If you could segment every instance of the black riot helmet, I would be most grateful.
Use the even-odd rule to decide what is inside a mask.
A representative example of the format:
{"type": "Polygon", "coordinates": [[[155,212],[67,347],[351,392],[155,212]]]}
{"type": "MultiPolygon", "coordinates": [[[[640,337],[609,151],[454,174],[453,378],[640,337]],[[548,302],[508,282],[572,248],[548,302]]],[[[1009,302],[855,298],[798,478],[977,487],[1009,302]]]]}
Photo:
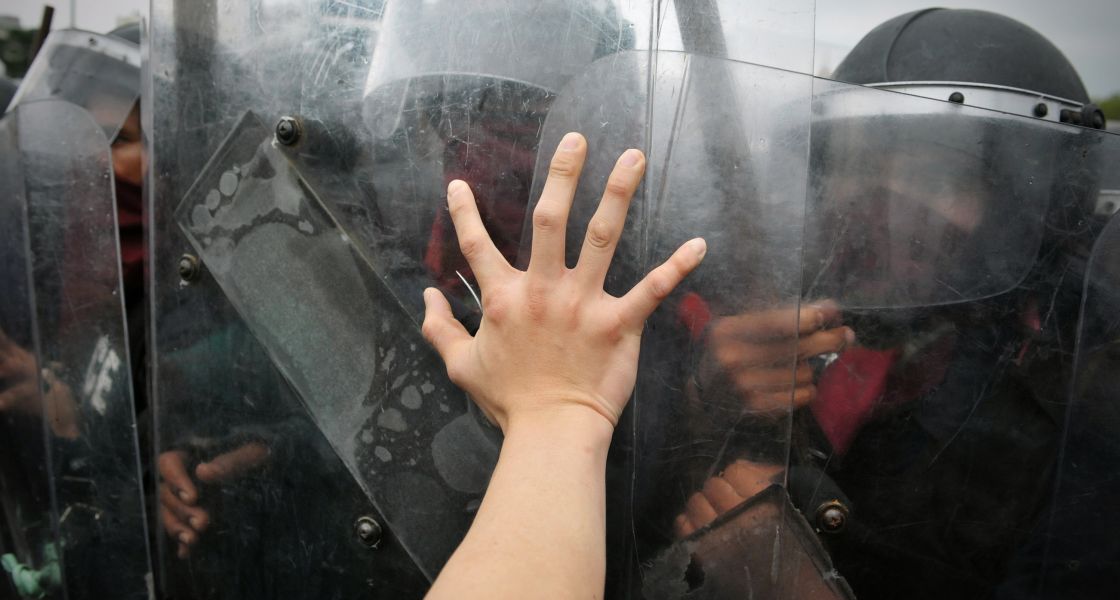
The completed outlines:
{"type": "Polygon", "coordinates": [[[1074,67],[1058,48],[1038,32],[1022,23],[998,14],[978,10],[931,8],[905,14],[884,22],[866,35],[837,68],[832,77],[840,81],[899,90],[928,97],[954,101],[1041,118],[1070,122],[1100,129],[1104,128],[1103,112],[1090,104],[1086,89],[1074,67]],[[1065,100],[1059,109],[1054,111],[1053,100],[1065,100]]]}
{"type": "Polygon", "coordinates": [[[983,11],[930,9],[895,17],[872,30],[837,68],[834,82],[824,82],[816,89],[812,140],[813,178],[806,251],[805,293],[814,296],[836,298],[851,307],[902,308],[966,303],[1001,295],[1020,286],[1037,266],[1040,250],[1054,242],[1056,231],[1068,238],[1072,223],[1085,223],[1084,210],[1093,210],[1098,134],[1076,126],[1103,128],[1104,116],[1091,104],[1077,72],[1056,47],[1034,30],[1009,18],[983,11]]]}
{"type": "MultiPolygon", "coordinates": [[[[377,49],[370,63],[362,101],[362,114],[379,165],[373,178],[387,238],[409,255],[396,264],[421,264],[429,276],[450,296],[463,295],[462,277],[471,273],[457,246],[450,219],[430,201],[441,199],[444,186],[457,177],[470,182],[488,231],[507,260],[514,261],[519,254],[542,127],[558,90],[597,59],[634,46],[632,26],[622,15],[615,0],[484,0],[437,0],[429,2],[392,4],[386,10],[377,49]],[[531,58],[520,49],[534,47],[531,58]],[[431,182],[426,189],[416,182],[431,182]]],[[[415,290],[402,295],[420,299],[415,290]]]]}

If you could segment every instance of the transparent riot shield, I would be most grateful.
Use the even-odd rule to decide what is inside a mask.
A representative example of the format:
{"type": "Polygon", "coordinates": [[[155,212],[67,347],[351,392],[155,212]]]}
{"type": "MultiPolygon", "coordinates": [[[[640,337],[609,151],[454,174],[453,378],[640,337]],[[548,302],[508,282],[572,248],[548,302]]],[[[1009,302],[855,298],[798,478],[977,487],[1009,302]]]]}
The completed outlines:
{"type": "Polygon", "coordinates": [[[21,597],[99,598],[103,597],[150,598],[151,580],[136,428],[121,291],[120,268],[110,149],[101,129],[88,112],[66,101],[43,100],[24,103],[5,116],[5,186],[11,188],[5,196],[5,287],[4,338],[4,438],[3,493],[6,517],[4,566],[21,597]]]}
{"type": "Polygon", "coordinates": [[[4,520],[0,527],[0,548],[5,574],[0,588],[5,598],[48,591],[58,597],[62,577],[57,558],[57,531],[49,485],[50,478],[40,398],[34,334],[34,318],[26,206],[16,119],[10,116],[0,121],[0,185],[3,189],[0,247],[2,254],[3,301],[0,316],[3,375],[2,402],[3,449],[0,453],[0,493],[4,520]],[[19,578],[9,577],[18,571],[24,575],[19,578]]]}
{"type": "MultiPolygon", "coordinates": [[[[633,202],[607,285],[608,293],[622,294],[675,247],[699,232],[710,245],[703,269],[691,276],[651,321],[644,340],[638,386],[630,409],[615,435],[611,501],[608,506],[612,572],[622,574],[608,588],[622,596],[641,588],[647,597],[670,597],[696,565],[676,541],[707,524],[679,527],[687,508],[708,480],[738,461],[751,459],[761,474],[730,507],[742,503],[775,483],[786,484],[794,397],[791,384],[796,366],[804,208],[809,170],[809,111],[814,79],[787,71],[697,54],[662,51],[653,53],[631,52],[599,60],[561,91],[545,124],[545,144],[554,145],[567,130],[586,131],[591,152],[573,208],[568,243],[572,264],[616,154],[625,147],[644,147],[650,155],[646,181],[633,202]],[[764,376],[776,379],[768,387],[739,389],[734,374],[718,368],[714,356],[722,343],[716,339],[744,328],[769,330],[765,344],[771,353],[764,376]]],[[[753,589],[767,591],[767,597],[797,597],[796,588],[780,584],[794,573],[822,583],[831,570],[803,569],[816,564],[805,551],[825,556],[812,536],[798,537],[810,528],[789,528],[784,518],[801,519],[797,514],[765,510],[745,520],[758,528],[759,539],[733,535],[742,522],[705,530],[684,543],[766,567],[749,573],[726,587],[714,583],[718,576],[685,582],[682,589],[701,598],[753,589]],[[713,546],[710,542],[725,533],[731,537],[713,546]],[[797,550],[775,553],[777,547],[797,550]]],[[[539,193],[548,162],[541,157],[533,197],[539,193]]]]}
{"type": "MultiPolygon", "coordinates": [[[[636,145],[649,132],[650,175],[634,205],[607,288],[623,292],[651,263],[694,231],[704,231],[711,248],[704,265],[649,324],[630,424],[614,440],[630,457],[628,491],[614,508],[629,528],[613,541],[641,563],[646,597],[793,597],[821,593],[823,597],[932,598],[1013,594],[1022,579],[1040,577],[1038,565],[1024,569],[1052,511],[1053,476],[1063,454],[1063,413],[1088,249],[1114,207],[1106,179],[1116,173],[1115,135],[1047,121],[693,55],[661,52],[631,61],[630,73],[655,64],[657,77],[636,104],[617,70],[626,55],[596,63],[559,93],[545,124],[545,139],[554,144],[566,130],[588,130],[592,153],[574,209],[568,247],[577,244],[611,164],[610,146],[636,145]],[[757,494],[779,482],[797,510],[794,527],[757,494]],[[854,337],[827,354],[809,351],[817,330],[854,337]],[[723,98],[705,83],[713,72],[728,74],[722,87],[739,93],[723,98]],[[777,365],[784,377],[770,388],[759,386],[777,365]],[[749,122],[750,136],[727,134],[749,122]],[[803,125],[790,115],[812,114],[803,125]]],[[[1072,507],[1053,519],[1087,519],[1072,507]]]]}
{"type": "MultiPolygon", "coordinates": [[[[681,138],[683,158],[662,169],[673,180],[665,198],[702,179],[742,171],[706,198],[731,203],[753,150],[736,142],[752,123],[732,108],[760,98],[728,57],[806,71],[811,61],[812,4],[705,2],[681,8],[671,2],[548,1],[539,3],[449,1],[376,5],[305,3],[157,3],[153,8],[150,111],[153,117],[153,297],[157,451],[164,505],[171,511],[160,532],[162,588],[206,597],[327,596],[378,590],[387,595],[419,595],[465,533],[489,477],[501,439],[445,377],[441,363],[419,336],[422,289],[433,284],[443,290],[468,329],[481,318],[445,207],[444,186],[455,177],[472,182],[489,231],[508,260],[518,261],[531,199],[560,130],[550,124],[555,110],[589,115],[579,126],[598,153],[585,178],[587,190],[603,184],[602,157],[637,145],[665,164],[681,138]],[[738,122],[738,131],[710,118],[700,126],[673,124],[671,106],[683,98],[665,90],[690,81],[690,119],[726,100],[720,114],[738,122]],[[700,175],[688,171],[730,144],[739,155],[700,175]],[[594,82],[607,83],[616,95],[586,92],[594,82]],[[713,57],[685,70],[688,54],[713,57]],[[295,516],[275,526],[277,511],[295,516]],[[685,51],[656,56],[660,46],[685,51]],[[661,101],[655,121],[643,116],[661,101]]],[[[765,183],[767,222],[775,223],[772,270],[759,260],[749,279],[782,271],[750,295],[728,286],[720,310],[781,308],[780,322],[796,324],[803,194],[792,188],[781,200],[778,179],[807,166],[803,158],[765,183]]],[[[667,413],[650,411],[658,454],[642,457],[635,440],[642,418],[627,415],[611,459],[612,594],[637,597],[641,584],[630,509],[637,463],[666,461],[664,437],[685,434],[666,425],[667,413]]],[[[660,210],[637,200],[630,220],[645,234],[641,247],[626,247],[612,290],[652,266],[676,240],[722,221],[716,208],[689,224],[688,209],[669,202],[660,210]]],[[[764,154],[770,160],[807,149],[811,79],[783,80],[779,70],[756,71],[790,89],[764,104],[787,111],[802,130],[764,154]]],[[[778,393],[757,445],[769,456],[784,457],[788,447],[788,402],[778,393]]],[[[687,335],[657,340],[643,378],[654,381],[687,335]]],[[[686,390],[687,369],[675,368],[655,393],[686,390]]],[[[665,334],[681,331],[674,313],[665,334]]],[[[715,261],[731,271],[737,259],[715,261]]]]}
{"type": "MultiPolygon", "coordinates": [[[[1088,260],[1076,353],[1072,363],[1072,384],[1067,403],[1060,407],[1065,419],[1054,476],[1055,484],[1053,500],[1030,545],[1016,561],[1020,574],[1012,590],[1030,593],[1039,598],[1098,597],[1110,594],[1116,583],[1115,566],[1120,550],[1112,533],[1118,525],[1115,507],[1120,490],[1115,473],[1118,418],[1116,400],[1118,378],[1116,346],[1118,335],[1116,311],[1120,297],[1120,221],[1113,217],[1098,239],[1088,260]]],[[[1112,214],[1112,206],[1105,206],[1116,191],[1120,176],[1120,140],[1112,136],[1095,149],[1106,172],[1100,192],[1101,208],[1112,214]]]]}
{"type": "Polygon", "coordinates": [[[618,427],[608,465],[608,595],[615,597],[987,597],[1012,591],[1038,540],[1056,506],[1051,493],[1064,445],[1065,409],[1087,253],[1103,223],[1100,175],[1115,166],[1112,136],[1041,117],[1020,117],[963,104],[812,78],[812,5],[720,2],[443,2],[377,4],[156,2],[148,105],[153,139],[153,334],[163,590],[199,597],[419,596],[470,524],[500,444],[499,436],[445,378],[439,361],[418,336],[422,288],[439,286],[469,330],[482,318],[444,206],[444,186],[455,177],[471,182],[489,232],[506,258],[523,265],[530,247],[526,223],[556,142],[569,130],[584,132],[591,150],[568,233],[575,249],[617,153],[638,146],[650,157],[647,178],[635,198],[607,288],[620,294],[685,238],[703,234],[711,248],[704,264],[648,323],[635,397],[618,427]]]}

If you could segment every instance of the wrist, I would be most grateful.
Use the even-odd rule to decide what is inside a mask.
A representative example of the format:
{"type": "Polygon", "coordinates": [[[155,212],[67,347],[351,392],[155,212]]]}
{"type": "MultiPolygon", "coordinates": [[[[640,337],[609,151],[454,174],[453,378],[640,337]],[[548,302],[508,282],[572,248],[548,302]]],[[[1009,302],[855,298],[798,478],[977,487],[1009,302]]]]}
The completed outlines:
{"type": "Polygon", "coordinates": [[[525,437],[550,439],[557,443],[571,443],[605,451],[609,445],[614,431],[614,424],[601,413],[589,407],[579,404],[564,404],[562,405],[525,409],[509,415],[503,428],[506,438],[525,437]]]}

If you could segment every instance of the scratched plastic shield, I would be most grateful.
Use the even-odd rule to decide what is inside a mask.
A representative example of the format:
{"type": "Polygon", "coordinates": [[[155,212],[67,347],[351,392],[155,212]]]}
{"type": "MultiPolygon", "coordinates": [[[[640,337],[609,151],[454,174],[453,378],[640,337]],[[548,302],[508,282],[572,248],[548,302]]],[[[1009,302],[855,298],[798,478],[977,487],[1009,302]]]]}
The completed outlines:
{"type": "MultiPolygon", "coordinates": [[[[1093,557],[1094,548],[1111,548],[1091,524],[1108,521],[1105,505],[1115,497],[1101,471],[1109,449],[1107,396],[1069,401],[1077,322],[1082,313],[1083,288],[1101,278],[1085,265],[1095,239],[1116,208],[1116,134],[939,100],[856,86],[762,66],[688,53],[623,54],[599,61],[560,91],[544,127],[551,146],[568,130],[588,131],[591,153],[569,227],[568,249],[577,248],[614,160],[623,147],[643,147],[649,155],[649,175],[634,202],[607,286],[612,294],[621,294],[683,241],[702,234],[711,247],[703,265],[648,323],[637,388],[626,423],[616,431],[611,494],[607,519],[611,560],[632,562],[641,576],[646,597],[834,597],[889,598],[1018,593],[1066,569],[1068,590],[1101,591],[1110,554],[1093,557]],[[727,343],[728,325],[754,323],[764,314],[773,329],[798,328],[796,309],[828,300],[837,307],[830,327],[849,326],[857,339],[835,353],[803,356],[789,337],[744,333],[727,343]],[[787,360],[783,390],[807,375],[814,394],[764,406],[744,383],[762,365],[733,357],[763,347],[787,360]],[[798,528],[754,500],[771,483],[780,483],[798,528]],[[623,70],[649,86],[640,94],[618,72],[623,70]],[[1069,541],[1065,563],[1050,554],[1069,541]]],[[[1110,254],[1101,241],[1093,259],[1102,264],[1110,254]]],[[[633,590],[633,578],[612,589],[633,590]]],[[[540,158],[537,185],[548,164],[540,158]]],[[[526,226],[521,262],[529,250],[526,226]]]]}
{"type": "MultiPolygon", "coordinates": [[[[1068,401],[1061,405],[1064,427],[1060,454],[1054,468],[1054,500],[1040,521],[1037,534],[1019,562],[1021,570],[1032,574],[1018,582],[1021,590],[1033,586],[1039,598],[1106,595],[1113,577],[1112,567],[1120,553],[1116,539],[1109,533],[1117,527],[1117,516],[1112,508],[1120,494],[1120,486],[1112,470],[1118,453],[1116,433],[1120,423],[1115,401],[1118,384],[1117,353],[1118,334],[1117,309],[1120,298],[1120,222],[1113,216],[1097,239],[1088,258],[1068,401]]],[[[1097,204],[1110,215],[1120,191],[1120,140],[1114,136],[1101,136],[1086,157],[1100,163],[1101,177],[1097,204]]]]}
{"type": "Polygon", "coordinates": [[[37,100],[23,103],[4,118],[4,272],[4,437],[2,495],[5,518],[3,533],[4,568],[23,597],[96,598],[102,597],[149,598],[151,581],[137,429],[121,285],[116,213],[109,143],[96,119],[76,105],[58,100],[37,100]]]}
{"type": "MultiPolygon", "coordinates": [[[[586,131],[590,149],[568,232],[569,264],[575,263],[585,230],[617,155],[628,146],[647,149],[647,177],[631,205],[625,230],[607,281],[607,291],[620,296],[688,239],[702,234],[710,246],[702,269],[689,277],[650,320],[645,336],[635,396],[616,433],[609,466],[608,539],[610,565],[620,574],[607,588],[624,596],[636,585],[648,596],[656,588],[663,596],[677,590],[714,598],[734,591],[695,580],[679,589],[690,563],[663,558],[681,552],[673,525],[706,480],[736,460],[748,458],[771,468],[772,483],[786,484],[785,467],[791,440],[792,397],[777,394],[777,402],[755,416],[746,410],[745,400],[702,364],[711,359],[706,330],[720,320],[764,312],[773,314],[773,327],[795,329],[800,298],[802,236],[809,165],[809,114],[814,78],[782,70],[695,53],[662,50],[651,54],[632,52],[599,60],[561,91],[545,124],[545,139],[554,146],[566,131],[586,131]]],[[[743,542],[731,555],[740,555],[745,565],[767,565],[766,574],[797,570],[802,549],[787,555],[774,550],[783,543],[799,549],[777,513],[768,513],[759,520],[773,545],[743,542]]],[[[774,340],[777,353],[790,355],[773,366],[792,380],[795,367],[793,340],[774,340]]],[[[535,198],[547,169],[546,156],[537,163],[535,198]]],[[[527,224],[521,262],[528,259],[530,229],[527,224]]],[[[780,587],[766,587],[778,597],[794,597],[780,587]]]]}
{"type": "MultiPolygon", "coordinates": [[[[0,528],[5,564],[22,564],[36,571],[48,571],[57,561],[55,543],[57,531],[49,489],[49,474],[44,427],[39,409],[39,375],[35,369],[34,309],[32,292],[26,203],[16,118],[10,117],[0,120],[0,166],[3,176],[0,180],[3,190],[0,225],[3,229],[0,247],[3,259],[3,307],[0,313],[5,371],[11,370],[10,364],[27,363],[31,368],[24,369],[22,386],[32,388],[23,395],[30,398],[28,414],[18,415],[6,409],[2,417],[4,446],[0,468],[0,496],[3,502],[4,519],[0,528]]],[[[5,576],[2,588],[6,596],[16,596],[14,584],[5,576]]],[[[11,403],[7,398],[14,377],[5,373],[5,407],[11,403]]],[[[58,576],[52,580],[57,589],[58,576]]]]}
{"type": "MultiPolygon", "coordinates": [[[[438,286],[469,330],[480,322],[474,278],[460,254],[445,206],[445,183],[456,177],[472,182],[488,229],[510,262],[522,261],[529,207],[560,132],[548,124],[557,106],[589,116],[580,126],[596,153],[584,187],[602,186],[601,158],[636,145],[666,161],[680,130],[659,111],[656,123],[627,127],[662,99],[649,93],[651,82],[681,83],[681,58],[714,56],[724,62],[698,61],[689,98],[730,98],[727,58],[804,71],[811,69],[812,4],[704,2],[681,9],[674,3],[582,0],[444,2],[217,2],[155,2],[146,123],[152,137],[153,321],[157,457],[183,465],[199,490],[198,505],[213,523],[188,550],[162,531],[156,534],[163,590],[191,589],[198,597],[316,597],[365,593],[420,596],[469,527],[497,455],[501,437],[445,377],[441,362],[419,335],[423,288],[438,286]],[[200,464],[233,460],[237,468],[219,482],[198,476],[200,464]],[[591,81],[611,81],[614,97],[582,92],[591,81]],[[381,530],[375,544],[354,529],[371,519],[381,530]],[[595,111],[621,113],[621,121],[594,120],[595,111]],[[662,74],[654,50],[669,50],[662,74]]],[[[621,268],[633,277],[687,233],[715,226],[718,210],[692,222],[669,223],[688,213],[652,211],[639,199],[630,218],[648,233],[647,245],[630,251],[621,268]]],[[[642,573],[628,532],[632,515],[610,509],[612,595],[638,597],[642,573]]],[[[627,507],[635,474],[634,416],[628,414],[610,461],[612,506],[627,507]]],[[[756,306],[797,304],[797,252],[783,253],[784,275],[758,294],[756,306]]],[[[706,127],[687,138],[686,156],[708,156],[737,134],[706,127]]],[[[801,198],[775,210],[784,227],[773,234],[787,249],[798,246],[801,198]]],[[[808,101],[809,81],[800,79],[766,106],[808,101]]],[[[779,455],[788,444],[788,428],[777,426],[758,443],[779,455]]],[[[675,192],[712,173],[689,174],[684,167],[672,170],[675,192]]],[[[800,132],[786,150],[807,145],[807,111],[800,132]]],[[[657,378],[661,364],[644,368],[643,379],[657,378]]],[[[781,71],[760,69],[772,81],[781,71]]],[[[614,289],[634,279],[612,279],[614,289]]]]}
{"type": "Polygon", "coordinates": [[[711,247],[704,264],[648,322],[635,397],[620,423],[608,462],[608,595],[612,597],[796,597],[807,592],[873,598],[993,595],[1042,572],[1032,557],[1063,529],[1042,524],[1055,509],[1075,516],[1081,482],[1054,497],[1055,471],[1085,464],[1064,453],[1079,421],[1064,418],[1068,396],[1089,249],[1116,204],[1103,176],[1115,171],[1114,135],[1044,120],[814,78],[814,8],[812,2],[501,1],[361,2],[154,2],[145,125],[153,140],[151,170],[153,348],[156,463],[186,472],[211,523],[189,546],[158,531],[160,588],[202,598],[420,596],[469,526],[493,466],[501,438],[454,386],[418,333],[424,287],[438,286],[468,330],[480,321],[474,277],[460,254],[445,206],[444,186],[456,177],[473,184],[488,231],[509,261],[524,266],[530,249],[528,219],[554,147],[566,131],[583,131],[591,148],[569,227],[570,262],[614,160],[628,146],[647,152],[649,173],[634,200],[607,289],[620,295],[683,241],[702,234],[711,247]],[[768,404],[756,404],[720,361],[713,331],[766,316],[772,329],[797,330],[797,309],[827,300],[839,306],[834,325],[853,328],[857,340],[841,351],[799,357],[796,340],[760,337],[776,355],[768,404]],[[754,477],[709,514],[701,501],[734,472],[754,477]],[[811,382],[811,399],[790,391],[799,376],[811,382]],[[206,463],[228,465],[221,477],[204,475],[206,463]]]}
{"type": "Polygon", "coordinates": [[[187,556],[163,531],[158,534],[164,589],[194,589],[199,597],[312,597],[380,594],[386,597],[419,597],[469,528],[497,456],[499,435],[447,379],[441,363],[419,334],[421,290],[433,284],[448,292],[465,323],[476,328],[480,313],[467,288],[474,280],[463,265],[443,205],[447,177],[472,175],[494,193],[488,219],[515,255],[544,116],[559,86],[598,55],[607,55],[634,38],[614,5],[582,2],[514,3],[222,3],[211,5],[166,2],[154,6],[152,59],[153,173],[161,173],[150,197],[156,238],[153,275],[157,455],[182,464],[199,486],[199,505],[213,521],[187,556]],[[198,478],[198,464],[257,453],[220,482],[198,478]],[[294,516],[281,527],[261,527],[278,509],[294,516]],[[198,274],[176,268],[182,256],[201,265],[198,274]],[[561,66],[533,78],[547,57],[561,66]],[[513,32],[509,38],[479,36],[478,30],[513,32]]]}

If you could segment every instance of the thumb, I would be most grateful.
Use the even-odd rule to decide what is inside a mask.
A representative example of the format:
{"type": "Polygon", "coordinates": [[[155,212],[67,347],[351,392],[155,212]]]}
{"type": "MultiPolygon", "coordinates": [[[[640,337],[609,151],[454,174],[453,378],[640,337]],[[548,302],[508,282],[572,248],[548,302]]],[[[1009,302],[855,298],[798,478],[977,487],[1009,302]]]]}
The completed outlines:
{"type": "Polygon", "coordinates": [[[424,291],[425,311],[425,316],[422,327],[422,332],[425,338],[436,350],[446,364],[452,360],[457,348],[463,343],[472,339],[466,329],[454,318],[449,303],[440,291],[434,288],[428,288],[424,291]]]}
{"type": "Polygon", "coordinates": [[[192,504],[197,500],[197,491],[187,471],[185,454],[180,451],[163,452],[158,459],[158,469],[161,476],[171,487],[173,492],[185,503],[192,504]]]}

